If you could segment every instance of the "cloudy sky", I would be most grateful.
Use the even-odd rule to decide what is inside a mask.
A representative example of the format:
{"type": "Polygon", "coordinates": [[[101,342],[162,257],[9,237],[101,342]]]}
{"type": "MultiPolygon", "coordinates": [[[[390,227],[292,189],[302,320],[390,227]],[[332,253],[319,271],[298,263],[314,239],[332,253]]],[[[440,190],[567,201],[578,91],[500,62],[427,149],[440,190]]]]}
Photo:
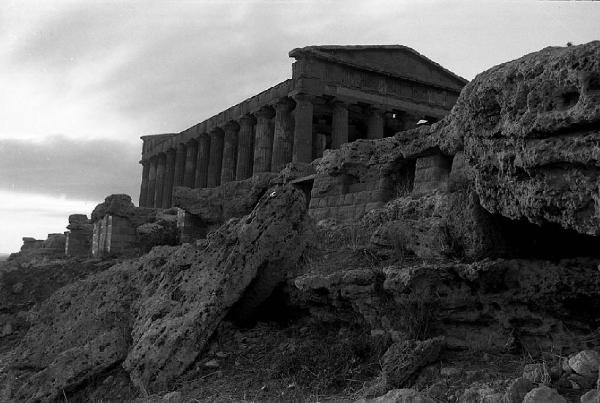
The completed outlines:
{"type": "Polygon", "coordinates": [[[149,1],[115,1],[1,0],[0,5],[0,253],[19,250],[22,235],[44,238],[47,233],[64,231],[69,213],[88,213],[109,193],[128,193],[137,201],[139,191],[141,135],[180,131],[291,76],[289,52],[294,47],[319,44],[403,44],[413,48],[467,79],[494,65],[550,45],[579,44],[600,38],[600,2],[572,1],[489,1],[411,0],[375,1],[326,0],[149,1]]]}

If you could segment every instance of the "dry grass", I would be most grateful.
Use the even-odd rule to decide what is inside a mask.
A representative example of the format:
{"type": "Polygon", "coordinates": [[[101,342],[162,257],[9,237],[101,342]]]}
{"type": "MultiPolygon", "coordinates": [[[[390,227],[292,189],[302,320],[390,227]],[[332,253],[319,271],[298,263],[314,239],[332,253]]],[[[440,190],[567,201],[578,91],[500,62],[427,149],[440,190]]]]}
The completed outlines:
{"type": "Polygon", "coordinates": [[[202,361],[183,379],[171,388],[181,390],[190,401],[201,402],[228,402],[271,401],[304,402],[352,400],[358,397],[366,386],[380,371],[379,358],[385,350],[385,345],[376,342],[363,330],[314,325],[296,326],[280,329],[275,324],[260,324],[251,330],[222,333],[216,340],[216,348],[228,356],[219,360],[220,367],[216,369],[205,368],[202,361]]]}

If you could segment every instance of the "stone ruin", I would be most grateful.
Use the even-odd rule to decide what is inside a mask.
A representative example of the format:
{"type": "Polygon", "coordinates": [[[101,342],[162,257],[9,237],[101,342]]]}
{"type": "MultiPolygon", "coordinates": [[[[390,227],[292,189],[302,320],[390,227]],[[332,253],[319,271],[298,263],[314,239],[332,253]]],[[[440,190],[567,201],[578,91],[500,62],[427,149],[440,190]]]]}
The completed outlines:
{"type": "MultiPolygon", "coordinates": [[[[441,119],[449,112],[467,81],[406,46],[311,46],[292,50],[289,56],[297,59],[291,68],[293,77],[179,133],[143,136],[142,161],[143,169],[139,206],[168,208],[174,204],[174,189],[180,186],[191,188],[211,188],[231,182],[245,180],[254,175],[269,172],[278,173],[289,163],[301,165],[322,157],[325,150],[339,149],[342,144],[361,139],[376,139],[391,136],[399,131],[414,128],[419,120],[425,120],[432,123],[441,119]]],[[[366,191],[377,191],[377,185],[373,184],[366,191]]],[[[360,199],[369,199],[365,192],[360,199]]]]}
{"type": "MultiPolygon", "coordinates": [[[[407,125],[391,136],[357,135],[337,145],[345,119],[331,94],[355,94],[353,85],[369,86],[350,73],[340,86],[324,85],[327,94],[318,95],[311,124],[302,97],[295,99],[294,124],[250,108],[273,98],[264,94],[178,134],[144,138],[141,207],[135,207],[127,195],[111,195],[93,211],[89,224],[84,217],[73,218],[71,230],[93,231],[91,246],[97,256],[149,252],[136,259],[128,259],[60,289],[39,304],[38,317],[11,356],[12,383],[0,393],[18,400],[53,400],[86,384],[115,386],[112,369],[117,369],[141,393],[164,394],[198,363],[209,364],[212,337],[219,334],[220,324],[244,324],[265,314],[300,312],[321,325],[335,322],[369,329],[371,337],[390,343],[381,358],[381,375],[371,391],[374,402],[404,398],[431,401],[467,401],[519,402],[566,401],[559,393],[566,391],[582,402],[597,401],[600,396],[598,334],[600,327],[600,247],[600,175],[600,41],[579,46],[548,48],[487,70],[465,86],[450,113],[431,125],[407,125]],[[513,360],[536,351],[544,361],[503,379],[452,390],[454,378],[436,364],[444,351],[488,354],[486,371],[507,355],[513,360]],[[257,113],[255,131],[238,130],[231,121],[241,113],[257,113]],[[307,132],[323,133],[316,159],[307,162],[307,132]],[[342,231],[348,229],[366,241],[353,244],[342,231]],[[398,389],[422,382],[429,382],[427,390],[398,389]],[[263,169],[273,159],[284,164],[281,170],[263,169]],[[203,135],[209,124],[210,141],[203,135]]],[[[313,47],[291,53],[301,58],[292,75],[300,84],[314,82],[323,60],[336,66],[333,71],[361,64],[361,51],[377,55],[381,49],[313,47]],[[345,52],[355,53],[356,63],[349,63],[345,52]]],[[[416,82],[414,76],[389,74],[392,80],[416,82]]],[[[374,92],[398,88],[389,83],[370,87],[374,92]]],[[[405,53],[403,47],[382,50],[405,53]]],[[[0,380],[10,378],[0,367],[0,380]]],[[[433,70],[450,78],[438,65],[433,70]]]]}
{"type": "Polygon", "coordinates": [[[346,143],[361,139],[377,139],[394,135],[398,131],[414,128],[421,119],[433,124],[449,112],[467,81],[408,47],[396,45],[378,46],[310,46],[292,50],[289,56],[295,58],[291,78],[179,133],[143,136],[142,160],[143,170],[138,208],[127,195],[113,195],[95,209],[89,220],[83,215],[69,216],[65,255],[75,257],[131,255],[147,250],[149,244],[173,243],[172,235],[160,240],[155,224],[160,210],[175,206],[183,208],[165,214],[177,217],[177,240],[181,243],[205,237],[208,232],[229,219],[246,215],[271,184],[291,182],[304,191],[310,203],[310,214],[316,218],[352,219],[390,200],[401,186],[412,187],[415,167],[406,166],[405,184],[396,183],[374,171],[359,178],[350,173],[341,176],[315,175],[313,162],[346,143]]]}

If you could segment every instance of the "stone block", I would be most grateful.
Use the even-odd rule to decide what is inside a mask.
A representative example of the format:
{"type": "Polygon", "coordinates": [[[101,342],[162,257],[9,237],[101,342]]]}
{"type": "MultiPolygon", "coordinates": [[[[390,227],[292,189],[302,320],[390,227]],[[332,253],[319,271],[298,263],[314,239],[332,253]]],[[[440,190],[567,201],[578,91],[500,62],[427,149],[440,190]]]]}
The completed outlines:
{"type": "Polygon", "coordinates": [[[416,162],[414,184],[412,194],[415,195],[420,195],[438,191],[447,191],[447,185],[452,163],[452,158],[440,154],[432,156],[419,158],[416,162]]]}
{"type": "Polygon", "coordinates": [[[353,205],[355,201],[355,196],[353,193],[349,193],[345,195],[344,194],[343,205],[353,205]]]}

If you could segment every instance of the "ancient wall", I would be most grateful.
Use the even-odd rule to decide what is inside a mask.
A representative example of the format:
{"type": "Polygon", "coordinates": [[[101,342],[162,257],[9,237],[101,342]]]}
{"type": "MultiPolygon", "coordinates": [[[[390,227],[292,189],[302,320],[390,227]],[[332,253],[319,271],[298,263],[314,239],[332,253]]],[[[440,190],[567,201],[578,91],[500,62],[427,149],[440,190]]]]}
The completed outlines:
{"type": "Polygon", "coordinates": [[[66,239],[65,242],[65,255],[73,257],[83,257],[90,256],[92,252],[92,247],[93,227],[86,215],[80,214],[74,214],[69,216],[69,224],[66,228],[70,231],[65,232],[66,239]]]}
{"type": "Polygon", "coordinates": [[[309,206],[309,212],[312,217],[317,220],[331,218],[339,220],[351,220],[362,215],[366,211],[379,207],[386,201],[389,190],[386,181],[376,177],[366,177],[358,178],[351,175],[330,176],[324,175],[320,175],[315,178],[309,206]]]}

